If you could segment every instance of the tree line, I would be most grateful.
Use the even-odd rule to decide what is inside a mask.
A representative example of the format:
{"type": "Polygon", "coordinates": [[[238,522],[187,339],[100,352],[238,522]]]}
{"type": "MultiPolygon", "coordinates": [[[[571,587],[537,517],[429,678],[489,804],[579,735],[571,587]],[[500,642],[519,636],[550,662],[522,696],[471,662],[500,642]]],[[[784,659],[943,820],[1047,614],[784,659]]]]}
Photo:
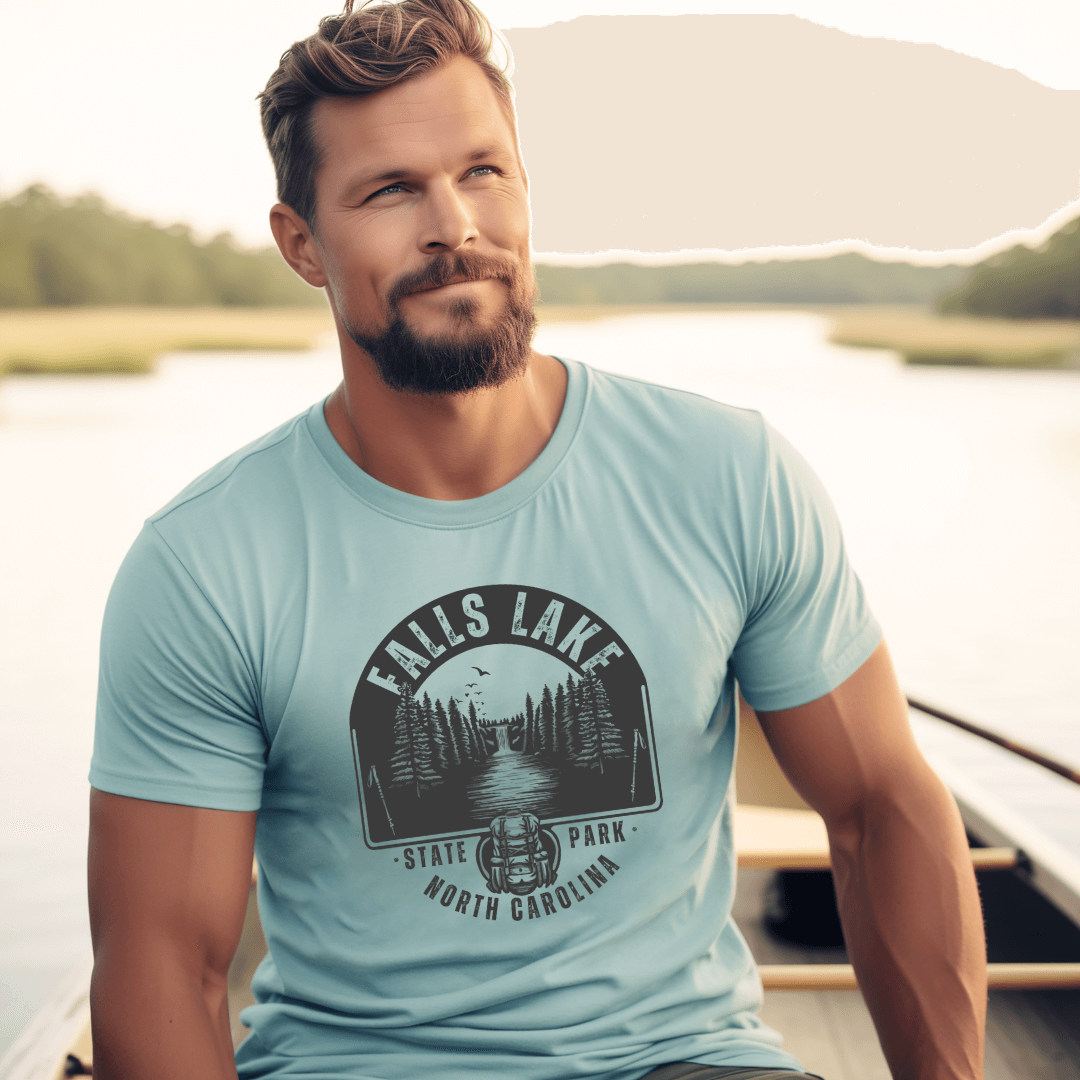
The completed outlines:
{"type": "MultiPolygon", "coordinates": [[[[84,305],[212,306],[324,306],[322,292],[306,285],[288,268],[275,248],[244,250],[226,232],[202,243],[187,225],[160,226],[117,210],[92,193],[65,200],[43,185],[33,185],[0,203],[0,309],[84,305]]],[[[858,253],[806,259],[648,266],[618,263],[594,267],[537,266],[538,297],[547,304],[779,303],[933,303],[942,313],[1023,318],[1080,318],[1080,221],[1077,217],[1035,249],[1020,244],[969,268],[953,265],[935,267],[874,260],[858,253]]]]}
{"type": "Polygon", "coordinates": [[[534,705],[530,694],[526,695],[525,708],[510,720],[510,746],[523,752],[562,758],[577,767],[596,769],[603,774],[608,763],[626,756],[621,730],[614,724],[607,693],[602,681],[594,672],[589,672],[578,681],[569,676],[565,684],[558,684],[554,693],[545,685],[539,701],[534,705]]]}
{"type": "Polygon", "coordinates": [[[390,763],[390,782],[393,787],[414,789],[418,798],[423,791],[442,783],[447,774],[482,762],[489,754],[488,742],[480,730],[480,722],[474,702],[470,700],[467,711],[460,710],[458,699],[451,697],[447,707],[439,698],[433,702],[426,692],[421,699],[415,698],[411,684],[405,682],[400,685],[400,697],[394,720],[394,750],[390,763]]]}
{"type": "Polygon", "coordinates": [[[43,185],[34,185],[0,203],[0,309],[87,305],[211,306],[324,306],[322,292],[308,286],[289,269],[276,249],[244,250],[226,232],[200,243],[186,225],[160,226],[117,211],[93,193],[64,200],[43,185]]]}
{"type": "Polygon", "coordinates": [[[413,790],[416,796],[441,784],[453,773],[473,770],[499,748],[498,728],[504,728],[508,749],[561,760],[579,768],[598,770],[602,776],[610,763],[627,756],[622,732],[613,720],[608,695],[601,679],[592,671],[578,681],[569,676],[553,690],[546,684],[537,704],[528,693],[522,710],[510,718],[492,722],[481,718],[472,699],[465,710],[452,695],[447,705],[425,693],[421,699],[415,696],[410,684],[403,682],[394,721],[394,747],[389,766],[391,787],[413,790]]]}
{"type": "Polygon", "coordinates": [[[855,252],[820,258],[747,262],[738,264],[696,263],[677,265],[649,266],[620,263],[591,267],[537,266],[539,296],[543,303],[642,304],[679,303],[931,303],[939,293],[956,288],[964,278],[965,269],[958,266],[918,266],[901,262],[879,262],[855,252]]]}
{"type": "Polygon", "coordinates": [[[1028,319],[1080,319],[1080,217],[1069,222],[1036,249],[1021,244],[975,265],[962,285],[942,298],[938,309],[944,314],[961,314],[1028,319]]]}
{"type": "Polygon", "coordinates": [[[541,300],[551,303],[666,303],[737,302],[808,303],[922,303],[934,305],[941,313],[1024,319],[1080,319],[1080,216],[1067,223],[1037,248],[1018,245],[972,266],[918,266],[901,262],[880,262],[855,253],[806,260],[776,260],[728,265],[704,263],[669,266],[640,266],[624,263],[593,267],[537,267],[541,300]]]}

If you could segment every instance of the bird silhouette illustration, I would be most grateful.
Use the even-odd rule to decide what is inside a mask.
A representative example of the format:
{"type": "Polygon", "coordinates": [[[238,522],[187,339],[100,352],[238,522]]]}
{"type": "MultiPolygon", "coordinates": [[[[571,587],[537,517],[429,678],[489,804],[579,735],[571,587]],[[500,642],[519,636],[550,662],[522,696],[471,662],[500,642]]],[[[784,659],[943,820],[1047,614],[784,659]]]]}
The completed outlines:
{"type": "Polygon", "coordinates": [[[474,687],[478,685],[477,683],[469,683],[471,684],[466,684],[467,687],[474,687]]]}
{"type": "Polygon", "coordinates": [[[490,675],[491,673],[483,670],[473,665],[473,669],[477,671],[479,676],[490,675]]]}

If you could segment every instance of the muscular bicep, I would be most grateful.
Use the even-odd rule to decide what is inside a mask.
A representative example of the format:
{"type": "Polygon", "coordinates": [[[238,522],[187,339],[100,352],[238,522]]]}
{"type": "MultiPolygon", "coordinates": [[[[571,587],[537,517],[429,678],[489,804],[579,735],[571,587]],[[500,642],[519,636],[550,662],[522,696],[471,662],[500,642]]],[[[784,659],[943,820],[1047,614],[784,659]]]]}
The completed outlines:
{"type": "Polygon", "coordinates": [[[757,712],[763,731],[784,773],[807,803],[821,814],[828,825],[839,824],[879,795],[892,797],[897,789],[930,770],[917,746],[909,724],[906,702],[900,688],[884,641],[856,671],[833,690],[806,704],[782,710],[757,712]]]}
{"type": "Polygon", "coordinates": [[[241,933],[250,883],[256,813],[192,807],[125,797],[91,790],[88,876],[91,928],[97,962],[111,951],[131,948],[166,951],[185,959],[201,977],[224,978],[241,933]]]}

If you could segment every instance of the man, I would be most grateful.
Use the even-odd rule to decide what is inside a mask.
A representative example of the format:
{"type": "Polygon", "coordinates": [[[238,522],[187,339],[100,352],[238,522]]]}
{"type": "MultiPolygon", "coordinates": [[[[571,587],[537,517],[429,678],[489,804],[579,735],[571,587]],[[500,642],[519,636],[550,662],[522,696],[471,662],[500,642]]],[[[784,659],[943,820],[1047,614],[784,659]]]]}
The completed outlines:
{"type": "MultiPolygon", "coordinates": [[[[761,982],[729,914],[734,882],[730,808],[737,676],[788,776],[828,825],[847,941],[894,1076],[924,1080],[980,1077],[985,978],[977,894],[956,807],[915,749],[888,656],[846,558],[831,507],[804,463],[756,414],[609,375],[534,352],[527,188],[507,80],[489,59],[490,28],[464,0],[407,0],[324,19],[316,36],[289,49],[262,97],[264,125],[280,186],[271,221],[282,255],[308,283],[326,289],[338,328],[345,379],[328,399],[211,470],[149,520],[116,579],[104,625],[90,848],[95,1074],[108,1080],[250,1077],[572,1079],[795,1077],[800,1067],[756,1016],[761,982]],[[245,1019],[253,1032],[232,1059],[225,991],[227,969],[241,929],[253,844],[260,864],[260,910],[269,945],[245,1019]]],[[[617,184],[618,176],[581,176],[583,186],[617,184]]]]}

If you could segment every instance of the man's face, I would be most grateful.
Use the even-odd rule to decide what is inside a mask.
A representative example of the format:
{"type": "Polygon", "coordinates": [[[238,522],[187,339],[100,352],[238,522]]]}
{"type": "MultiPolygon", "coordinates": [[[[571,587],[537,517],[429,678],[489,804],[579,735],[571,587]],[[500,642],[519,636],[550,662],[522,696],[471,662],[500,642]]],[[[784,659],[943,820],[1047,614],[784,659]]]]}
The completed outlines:
{"type": "Polygon", "coordinates": [[[363,98],[338,98],[319,101],[314,114],[314,135],[325,156],[316,180],[316,237],[334,304],[349,336],[372,356],[385,382],[393,388],[423,393],[453,393],[498,384],[525,370],[535,323],[532,307],[534,281],[529,256],[529,213],[526,182],[510,120],[479,65],[459,56],[431,73],[363,98]]]}

